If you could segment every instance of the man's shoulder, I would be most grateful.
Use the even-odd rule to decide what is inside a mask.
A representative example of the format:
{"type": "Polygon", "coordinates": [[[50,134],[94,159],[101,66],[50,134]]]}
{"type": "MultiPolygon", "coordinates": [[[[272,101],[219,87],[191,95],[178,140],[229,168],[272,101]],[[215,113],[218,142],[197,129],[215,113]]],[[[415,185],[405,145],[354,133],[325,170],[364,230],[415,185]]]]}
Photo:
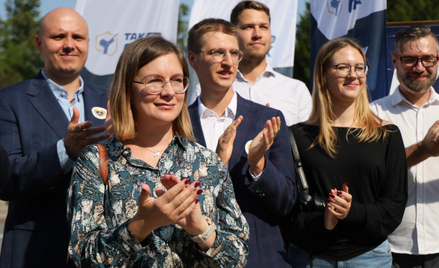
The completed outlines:
{"type": "Polygon", "coordinates": [[[281,82],[286,83],[294,87],[298,87],[302,86],[306,88],[307,88],[305,83],[300,80],[290,77],[278,72],[273,70],[274,74],[275,74],[274,78],[278,81],[283,81],[281,82]]]}
{"type": "Polygon", "coordinates": [[[105,87],[98,85],[92,83],[84,80],[84,90],[92,90],[96,92],[97,93],[103,93],[108,94],[108,89],[105,87]]]}
{"type": "Polygon", "coordinates": [[[277,114],[281,113],[279,110],[263,105],[260,104],[244,98],[238,95],[238,100],[239,98],[238,104],[238,108],[239,110],[239,106],[249,107],[247,108],[260,113],[269,114],[273,114],[273,116],[277,115],[277,114]]]}
{"type": "Polygon", "coordinates": [[[4,95],[3,96],[7,95],[11,96],[12,95],[20,95],[26,93],[30,87],[35,85],[35,83],[42,83],[40,84],[46,83],[44,79],[38,75],[36,77],[22,81],[4,88],[0,89],[0,95],[4,95]]]}
{"type": "Polygon", "coordinates": [[[391,105],[391,100],[392,96],[390,95],[383,97],[379,99],[375,100],[372,102],[370,104],[371,107],[385,107],[389,105],[391,105]]]}

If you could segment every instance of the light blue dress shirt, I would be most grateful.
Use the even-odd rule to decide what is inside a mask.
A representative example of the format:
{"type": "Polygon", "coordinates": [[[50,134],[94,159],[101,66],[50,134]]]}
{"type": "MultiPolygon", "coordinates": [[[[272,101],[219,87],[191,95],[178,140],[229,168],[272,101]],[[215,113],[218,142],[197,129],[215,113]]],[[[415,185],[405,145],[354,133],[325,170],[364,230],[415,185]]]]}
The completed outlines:
{"type": "MultiPolygon", "coordinates": [[[[43,69],[42,74],[49,86],[52,92],[57,100],[65,114],[67,119],[70,121],[73,115],[73,107],[76,107],[79,111],[80,115],[78,123],[85,122],[84,109],[84,98],[83,100],[84,85],[83,81],[81,77],[79,77],[80,81],[80,86],[74,94],[74,98],[72,102],[69,101],[68,96],[68,92],[49,78],[48,78],[43,69]]],[[[64,138],[57,142],[57,150],[59,161],[64,173],[67,174],[73,166],[74,162],[68,155],[64,143],[64,138]]]]}

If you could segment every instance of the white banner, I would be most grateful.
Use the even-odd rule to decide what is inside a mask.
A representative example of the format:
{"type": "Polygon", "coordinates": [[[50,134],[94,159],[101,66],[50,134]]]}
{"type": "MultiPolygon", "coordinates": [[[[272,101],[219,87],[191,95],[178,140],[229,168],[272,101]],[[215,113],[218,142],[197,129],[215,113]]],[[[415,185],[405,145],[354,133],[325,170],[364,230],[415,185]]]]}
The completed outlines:
{"type": "Polygon", "coordinates": [[[311,51],[311,61],[313,62],[321,46],[328,41],[343,36],[347,36],[358,40],[364,51],[368,60],[368,64],[370,68],[367,78],[368,89],[373,100],[387,95],[386,88],[387,88],[386,63],[387,52],[386,45],[386,0],[361,1],[359,0],[311,0],[311,51]]]}
{"type": "MultiPolygon", "coordinates": [[[[296,31],[296,24],[297,8],[298,4],[297,0],[258,0],[266,5],[270,8],[272,40],[272,46],[267,57],[268,63],[274,68],[292,67],[294,63],[295,37],[296,31]]],[[[188,29],[198,22],[206,18],[220,18],[229,21],[231,12],[234,6],[242,0],[222,0],[220,5],[218,0],[194,0],[191,12],[188,29]]]]}
{"type": "Polygon", "coordinates": [[[356,0],[311,0],[311,5],[310,10],[312,15],[317,22],[319,29],[326,38],[330,40],[346,35],[349,30],[353,29],[357,21],[358,20],[366,17],[373,13],[386,10],[386,0],[363,1],[363,2],[356,0]]]}
{"type": "Polygon", "coordinates": [[[177,37],[178,16],[179,8],[179,0],[162,0],[158,1],[154,0],[114,0],[110,1],[94,0],[77,0],[75,9],[84,17],[88,24],[90,41],[88,59],[85,65],[88,71],[95,75],[99,76],[113,74],[120,55],[125,47],[136,39],[144,37],[150,34],[159,34],[168,40],[176,43],[177,37]]]}

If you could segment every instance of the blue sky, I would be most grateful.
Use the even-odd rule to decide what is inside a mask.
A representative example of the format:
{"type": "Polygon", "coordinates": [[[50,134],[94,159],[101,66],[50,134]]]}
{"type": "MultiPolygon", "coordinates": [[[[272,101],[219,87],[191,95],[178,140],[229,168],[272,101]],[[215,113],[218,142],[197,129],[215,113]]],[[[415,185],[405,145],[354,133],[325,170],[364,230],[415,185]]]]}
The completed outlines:
{"type": "MultiPolygon", "coordinates": [[[[58,7],[65,6],[70,7],[74,9],[75,7],[76,0],[40,0],[41,5],[40,8],[40,15],[42,16],[44,15],[51,10],[58,7]]],[[[0,18],[2,19],[6,19],[6,15],[5,6],[6,0],[0,0],[0,18]]],[[[305,3],[310,1],[308,0],[299,0],[298,9],[299,14],[303,14],[305,10],[306,6],[305,3]]],[[[191,7],[193,3],[194,0],[180,0],[181,3],[184,3],[191,7]]]]}

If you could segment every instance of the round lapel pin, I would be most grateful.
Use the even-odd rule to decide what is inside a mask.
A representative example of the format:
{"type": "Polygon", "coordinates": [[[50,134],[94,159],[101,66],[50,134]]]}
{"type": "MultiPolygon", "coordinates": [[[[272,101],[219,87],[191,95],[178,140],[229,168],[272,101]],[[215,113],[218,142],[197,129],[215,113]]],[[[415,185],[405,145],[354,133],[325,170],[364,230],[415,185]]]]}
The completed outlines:
{"type": "Polygon", "coordinates": [[[105,119],[107,114],[107,110],[105,108],[99,107],[93,107],[92,109],[92,113],[95,118],[100,119],[105,119]]]}
{"type": "Polygon", "coordinates": [[[248,156],[249,152],[249,151],[252,140],[249,140],[245,145],[245,151],[247,154],[248,156]]]}

